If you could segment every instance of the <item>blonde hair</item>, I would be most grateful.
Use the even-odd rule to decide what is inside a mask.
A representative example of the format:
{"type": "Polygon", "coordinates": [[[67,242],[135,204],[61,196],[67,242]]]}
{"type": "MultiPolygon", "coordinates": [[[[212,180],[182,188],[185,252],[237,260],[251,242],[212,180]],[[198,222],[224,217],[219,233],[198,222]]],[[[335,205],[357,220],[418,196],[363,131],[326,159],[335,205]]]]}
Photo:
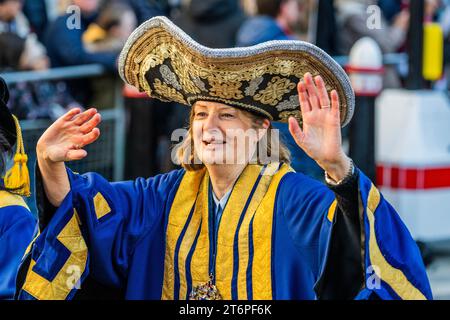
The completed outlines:
{"type": "MultiPolygon", "coordinates": [[[[187,171],[194,171],[204,169],[204,164],[195,162],[195,154],[194,145],[192,137],[192,126],[194,118],[194,106],[192,106],[190,115],[189,124],[186,135],[182,143],[179,147],[176,153],[177,162],[187,171]]],[[[263,123],[266,118],[264,116],[255,114],[241,109],[236,109],[242,114],[249,118],[252,122],[253,129],[260,129],[263,127],[263,123]]],[[[278,152],[279,161],[287,164],[291,164],[290,153],[280,136],[279,143],[279,154],[278,152]]],[[[267,150],[267,156],[271,157],[273,153],[272,142],[272,131],[274,129],[271,123],[266,132],[267,150]]],[[[260,166],[264,164],[259,153],[257,156],[257,162],[260,166]]],[[[256,150],[259,150],[259,141],[256,150]]]]}

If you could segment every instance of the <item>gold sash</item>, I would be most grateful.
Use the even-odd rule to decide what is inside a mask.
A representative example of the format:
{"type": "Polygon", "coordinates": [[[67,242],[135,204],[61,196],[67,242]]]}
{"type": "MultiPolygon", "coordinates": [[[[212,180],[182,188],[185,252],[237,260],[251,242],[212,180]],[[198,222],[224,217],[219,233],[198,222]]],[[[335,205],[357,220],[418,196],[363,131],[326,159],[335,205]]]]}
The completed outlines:
{"type": "MultiPolygon", "coordinates": [[[[223,299],[248,299],[247,290],[249,285],[253,299],[272,299],[271,257],[272,235],[272,226],[276,192],[282,177],[292,170],[287,164],[272,163],[266,167],[258,165],[248,165],[241,174],[235,185],[222,215],[218,231],[216,256],[215,283],[223,299]]],[[[210,256],[210,245],[208,218],[209,214],[208,202],[209,176],[205,169],[186,173],[181,182],[170,210],[166,234],[166,247],[162,299],[185,299],[189,294],[188,289],[206,283],[210,280],[209,264],[210,256]]]]}

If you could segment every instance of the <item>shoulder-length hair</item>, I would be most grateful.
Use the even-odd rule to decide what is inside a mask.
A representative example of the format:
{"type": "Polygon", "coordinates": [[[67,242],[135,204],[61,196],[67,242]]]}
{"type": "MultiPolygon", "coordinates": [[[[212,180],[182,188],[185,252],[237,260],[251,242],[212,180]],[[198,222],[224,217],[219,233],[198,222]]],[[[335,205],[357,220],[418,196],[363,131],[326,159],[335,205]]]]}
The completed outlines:
{"type": "MultiPolygon", "coordinates": [[[[194,118],[194,106],[192,106],[189,121],[189,125],[187,128],[187,133],[183,141],[176,151],[176,156],[177,164],[181,165],[186,171],[194,171],[204,169],[204,164],[199,161],[195,154],[194,145],[192,137],[192,126],[194,118]]],[[[290,154],[289,150],[283,142],[280,136],[278,140],[278,153],[276,153],[272,144],[272,134],[274,129],[271,123],[266,132],[266,136],[258,142],[256,150],[260,150],[259,145],[264,139],[266,146],[266,155],[269,160],[275,153],[277,157],[277,161],[289,164],[291,163],[290,154]]],[[[263,123],[266,118],[263,116],[240,109],[238,110],[252,121],[253,129],[257,130],[262,128],[263,123]]],[[[257,153],[257,164],[262,165],[267,164],[267,161],[262,158],[261,154],[257,153]]]]}

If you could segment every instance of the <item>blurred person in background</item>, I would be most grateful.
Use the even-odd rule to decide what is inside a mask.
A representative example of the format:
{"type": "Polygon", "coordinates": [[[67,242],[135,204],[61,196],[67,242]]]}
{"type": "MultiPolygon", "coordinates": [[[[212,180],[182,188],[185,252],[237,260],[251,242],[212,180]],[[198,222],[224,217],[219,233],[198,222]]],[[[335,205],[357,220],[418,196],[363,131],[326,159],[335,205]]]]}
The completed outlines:
{"type": "MultiPolygon", "coordinates": [[[[16,35],[25,40],[25,45],[27,56],[24,56],[22,61],[23,65],[26,69],[41,70],[49,68],[49,61],[46,55],[46,49],[38,40],[36,35],[31,30],[27,19],[21,10],[22,10],[23,1],[19,0],[0,0],[0,34],[7,33],[16,35]]],[[[8,50],[7,46],[1,46],[2,50],[8,50]]]]}
{"type": "Polygon", "coordinates": [[[74,17],[73,14],[67,14],[59,17],[51,24],[47,33],[45,41],[52,64],[55,67],[79,65],[97,63],[112,71],[116,70],[116,65],[117,53],[113,52],[91,53],[86,50],[82,40],[84,32],[88,29],[89,25],[97,19],[99,12],[100,0],[73,0],[72,4],[79,7],[81,13],[80,20],[80,25],[77,27],[75,22],[73,26],[69,23],[76,21],[77,17],[74,17]]]}
{"type": "MultiPolygon", "coordinates": [[[[383,54],[398,52],[404,45],[406,40],[409,27],[409,10],[405,9],[399,12],[393,19],[391,25],[385,18],[382,11],[378,7],[380,15],[374,16],[371,20],[372,11],[368,11],[369,6],[377,7],[377,0],[337,0],[335,3],[337,11],[337,26],[340,31],[337,35],[338,39],[338,49],[340,54],[344,55],[348,55],[355,42],[361,38],[365,37],[369,37],[376,41],[380,48],[383,54]],[[379,18],[373,26],[369,26],[369,22],[379,18]]],[[[385,68],[384,85],[385,88],[397,88],[401,86],[399,75],[394,68],[385,68]]]]}
{"type": "Polygon", "coordinates": [[[87,31],[84,33],[83,38],[87,51],[92,53],[99,52],[120,52],[129,36],[137,26],[137,18],[132,8],[124,1],[120,1],[116,0],[107,2],[100,12],[94,24],[91,24],[87,31]]]}
{"type": "MultiPolygon", "coordinates": [[[[299,5],[298,0],[256,0],[256,9],[258,14],[248,19],[242,26],[238,32],[237,37],[237,46],[242,47],[255,45],[264,42],[274,40],[291,40],[295,39],[295,35],[291,31],[300,18],[299,5]]],[[[288,147],[292,157],[292,166],[297,172],[301,172],[318,180],[323,180],[323,170],[301,149],[296,147],[295,141],[289,133],[288,126],[282,123],[274,123],[274,127],[280,130],[280,135],[288,147]]]]}
{"type": "Polygon", "coordinates": [[[383,53],[390,53],[395,52],[404,44],[409,26],[409,11],[405,10],[401,11],[394,17],[391,26],[381,13],[380,28],[373,28],[368,26],[369,14],[367,10],[369,6],[376,6],[376,0],[336,0],[337,17],[338,27],[340,31],[338,35],[341,54],[347,55],[355,42],[361,38],[367,36],[375,40],[380,47],[383,53]]]}
{"type": "MultiPolygon", "coordinates": [[[[95,23],[91,24],[87,31],[83,34],[83,40],[86,50],[91,53],[114,52],[118,54],[123,47],[127,39],[137,26],[137,18],[131,6],[125,1],[115,1],[107,1],[100,11],[95,23]]],[[[97,106],[99,109],[106,108],[111,108],[114,104],[116,94],[115,91],[110,89],[115,87],[116,83],[116,78],[108,75],[97,79],[91,83],[93,97],[90,104],[97,106]]]]}
{"type": "Polygon", "coordinates": [[[136,15],[139,24],[140,24],[151,18],[155,16],[165,16],[170,17],[173,9],[177,7],[182,0],[127,0],[128,5],[130,5],[133,9],[136,15]]]}
{"type": "MultiPolygon", "coordinates": [[[[9,109],[21,120],[26,119],[55,119],[72,107],[79,106],[66,90],[66,86],[64,82],[35,81],[33,82],[21,82],[10,85],[9,109]]],[[[48,63],[47,58],[36,54],[32,49],[28,48],[26,40],[13,33],[2,33],[0,36],[0,49],[0,72],[39,70],[41,65],[48,63]]]]}
{"type": "Polygon", "coordinates": [[[298,0],[256,0],[256,5],[257,15],[248,19],[239,30],[237,36],[237,46],[251,46],[260,43],[272,40],[291,40],[296,38],[292,31],[293,28],[299,21],[300,16],[298,0]]]}
{"type": "Polygon", "coordinates": [[[47,68],[49,63],[47,56],[40,51],[35,51],[30,42],[14,33],[8,32],[0,33],[0,48],[3,48],[0,52],[0,70],[5,71],[9,71],[42,70],[47,68]]]}
{"type": "Polygon", "coordinates": [[[35,32],[39,40],[43,41],[44,32],[48,25],[49,19],[47,5],[48,7],[48,1],[44,0],[24,0],[23,9],[24,14],[27,18],[30,24],[31,29],[35,32]]]}
{"type": "Polygon", "coordinates": [[[181,8],[180,14],[173,19],[175,23],[195,40],[201,44],[213,48],[221,48],[234,47],[236,43],[236,36],[239,29],[246,17],[242,8],[239,0],[187,0],[181,8]]]}
{"type": "Polygon", "coordinates": [[[402,11],[404,4],[405,0],[378,0],[377,6],[378,5],[382,11],[384,16],[389,23],[392,23],[394,18],[402,11]]]}
{"type": "MultiPolygon", "coordinates": [[[[72,4],[76,6],[80,9],[80,16],[77,16],[77,12],[71,12],[57,18],[50,26],[46,33],[45,40],[52,66],[55,67],[74,66],[88,64],[100,64],[108,71],[113,72],[117,68],[116,63],[118,54],[117,51],[105,52],[89,52],[86,48],[83,42],[83,35],[92,23],[94,23],[98,17],[100,6],[100,0],[73,0],[72,4]]],[[[67,82],[71,93],[77,101],[83,104],[91,104],[92,94],[92,90],[89,83],[82,79],[80,80],[72,80],[67,82]]]]}

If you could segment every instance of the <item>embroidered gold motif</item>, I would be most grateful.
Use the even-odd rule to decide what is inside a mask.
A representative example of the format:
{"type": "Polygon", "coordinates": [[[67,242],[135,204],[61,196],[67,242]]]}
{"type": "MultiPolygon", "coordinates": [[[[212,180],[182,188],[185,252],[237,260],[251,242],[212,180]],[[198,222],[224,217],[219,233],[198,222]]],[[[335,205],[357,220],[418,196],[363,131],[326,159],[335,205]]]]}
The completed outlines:
{"type": "Polygon", "coordinates": [[[296,110],[292,111],[285,111],[281,112],[279,116],[282,122],[288,122],[289,117],[293,117],[297,119],[297,120],[300,124],[302,127],[302,116],[300,110],[296,110]]]}
{"type": "MultiPolygon", "coordinates": [[[[273,63],[273,68],[269,68],[272,69],[269,71],[275,71],[275,74],[279,74],[285,77],[288,77],[294,73],[297,67],[297,63],[295,61],[287,60],[276,58],[274,65],[273,63]]],[[[302,76],[298,77],[301,78],[302,76]]]]}
{"type": "Polygon", "coordinates": [[[260,91],[254,96],[254,100],[259,101],[264,104],[275,106],[282,100],[284,95],[288,93],[296,87],[296,84],[292,82],[286,78],[274,77],[268,84],[266,88],[260,91]]]}
{"type": "Polygon", "coordinates": [[[177,91],[173,88],[170,87],[164,83],[162,83],[159,79],[155,79],[153,86],[155,91],[161,98],[166,99],[171,99],[182,104],[187,104],[182,94],[177,91]]]}
{"type": "Polygon", "coordinates": [[[185,92],[191,94],[197,94],[201,92],[201,91],[195,84],[190,77],[194,72],[191,67],[192,63],[189,59],[185,54],[180,54],[180,52],[172,49],[170,52],[172,66],[175,72],[178,76],[181,84],[185,92]]]}
{"type": "Polygon", "coordinates": [[[227,99],[241,99],[243,98],[243,94],[240,88],[243,85],[239,82],[230,82],[224,83],[216,81],[212,81],[208,83],[211,85],[210,93],[212,96],[219,97],[227,99]]]}
{"type": "MultiPolygon", "coordinates": [[[[284,96],[291,95],[295,89],[297,81],[303,77],[305,72],[309,72],[314,76],[321,74],[328,90],[337,89],[342,106],[341,113],[341,121],[344,122],[347,111],[347,98],[342,89],[342,85],[330,70],[308,54],[285,52],[281,55],[274,55],[272,51],[251,57],[243,57],[238,63],[235,58],[217,58],[207,57],[186,45],[180,40],[172,35],[163,27],[155,27],[139,37],[129,49],[125,64],[124,76],[128,82],[151,95],[151,91],[146,79],[151,75],[156,74],[154,69],[165,63],[177,76],[182,89],[177,91],[178,101],[183,95],[183,101],[198,101],[201,97],[235,101],[233,105],[241,104],[246,105],[252,104],[247,101],[236,101],[241,100],[248,96],[254,96],[255,106],[250,109],[263,110],[256,104],[263,104],[275,107],[279,105],[278,112],[288,111],[292,110],[296,102],[291,99],[283,101],[284,96]],[[258,93],[259,87],[264,82],[258,83],[257,78],[266,79],[270,84],[263,90],[258,93]],[[257,59],[260,63],[254,63],[257,59]],[[288,80],[287,76],[293,77],[288,80]]],[[[279,115],[273,120],[282,120],[279,115]]]]}

